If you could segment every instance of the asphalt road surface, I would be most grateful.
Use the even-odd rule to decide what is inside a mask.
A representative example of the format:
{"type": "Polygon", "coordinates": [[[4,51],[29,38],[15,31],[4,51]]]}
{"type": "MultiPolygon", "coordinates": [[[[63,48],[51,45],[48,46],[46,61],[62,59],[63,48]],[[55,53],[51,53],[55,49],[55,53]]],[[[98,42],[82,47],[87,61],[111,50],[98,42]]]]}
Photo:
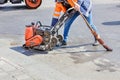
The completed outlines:
{"type": "MultiPolygon", "coordinates": [[[[31,24],[31,22],[41,21],[43,23],[41,24],[50,25],[52,16],[52,13],[54,9],[54,2],[45,0],[47,1],[43,1],[42,5],[37,9],[33,10],[27,9],[24,4],[25,3],[21,4],[17,5],[18,4],[13,5],[9,3],[4,5],[0,5],[0,39],[4,39],[7,40],[2,43],[2,44],[6,44],[3,46],[8,46],[7,42],[6,41],[10,39],[14,45],[10,45],[13,46],[17,46],[12,48],[12,49],[21,53],[34,59],[34,60],[41,61],[48,64],[58,70],[64,73],[80,79],[80,76],[76,74],[71,74],[69,70],[68,72],[65,67],[67,67],[71,66],[68,70],[71,69],[74,71],[74,69],[81,64],[84,63],[91,61],[96,65],[100,67],[101,68],[97,71],[103,71],[107,70],[112,72],[119,71],[120,63],[120,37],[120,3],[98,4],[97,3],[93,4],[93,20],[98,29],[102,39],[104,40],[106,44],[112,48],[113,48],[113,52],[106,52],[104,48],[101,46],[94,47],[91,45],[94,41],[93,37],[86,25],[81,17],[78,17],[72,25],[69,36],[68,45],[66,48],[55,48],[55,50],[49,52],[29,51],[22,53],[23,48],[20,48],[24,42],[24,35],[25,25],[31,24]],[[77,66],[76,67],[74,66],[72,69],[72,64],[77,66]],[[65,60],[62,64],[61,60],[65,60]],[[103,63],[101,64],[96,64],[98,63],[103,63]],[[98,59],[95,61],[93,60],[98,59]],[[18,46],[15,45],[20,45],[18,46]]],[[[63,28],[63,26],[60,30],[60,34],[62,34],[63,28]]]]}

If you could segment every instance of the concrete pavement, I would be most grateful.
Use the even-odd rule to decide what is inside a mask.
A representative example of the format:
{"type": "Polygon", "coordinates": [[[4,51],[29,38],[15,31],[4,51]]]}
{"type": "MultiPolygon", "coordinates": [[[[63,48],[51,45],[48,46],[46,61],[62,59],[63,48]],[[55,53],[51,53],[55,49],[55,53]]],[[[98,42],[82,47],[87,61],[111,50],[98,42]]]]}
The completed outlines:
{"type": "MultiPolygon", "coordinates": [[[[55,50],[47,52],[43,52],[31,50],[30,51],[26,50],[24,50],[21,46],[24,42],[24,36],[22,35],[1,35],[0,33],[0,36],[3,38],[0,38],[0,80],[119,80],[120,78],[120,65],[119,61],[117,62],[111,61],[108,57],[112,54],[113,57],[117,55],[116,53],[119,53],[120,44],[116,42],[117,41],[119,42],[119,34],[116,34],[117,37],[118,35],[118,38],[115,37],[115,50],[117,51],[110,52],[106,52],[103,47],[100,46],[96,47],[92,47],[91,44],[87,43],[88,44],[79,45],[78,46],[78,41],[76,40],[75,43],[72,43],[72,41],[69,41],[70,45],[66,48],[56,48],[55,50]],[[73,45],[71,44],[77,44],[77,45],[73,45]]],[[[104,2],[103,2],[100,0],[93,0],[93,3],[98,4],[115,4],[119,2],[119,0],[104,0],[104,2]]],[[[52,2],[50,5],[52,8],[54,3],[53,2],[49,0],[47,3],[47,1],[43,1],[43,4],[48,4],[51,2],[52,2]]],[[[48,8],[49,6],[47,5],[41,5],[42,9],[48,8]]],[[[81,43],[87,39],[84,35],[83,37],[86,39],[81,38],[80,43],[81,41],[81,43]]],[[[106,30],[106,35],[112,35],[114,34],[108,34],[106,30]]],[[[114,42],[114,40],[113,38],[109,38],[112,39],[111,42],[114,42]]],[[[119,26],[116,30],[115,32],[117,32],[118,29],[119,31],[119,26]]],[[[107,27],[104,27],[105,31],[106,29],[105,28],[107,27]]],[[[71,39],[71,40],[75,40],[76,39],[71,39]]],[[[119,59],[119,54],[118,57],[119,59]]]]}
{"type": "Polygon", "coordinates": [[[43,53],[36,51],[28,51],[28,52],[21,48],[22,47],[18,45],[16,46],[8,47],[4,46],[0,48],[1,53],[0,56],[0,80],[109,80],[118,80],[120,79],[119,74],[120,76],[120,70],[119,65],[114,64],[116,63],[112,63],[107,59],[102,57],[100,57],[104,55],[99,53],[92,54],[90,53],[78,54],[56,53],[52,51],[52,52],[47,53],[43,53]],[[32,54],[32,56],[28,55],[26,54],[32,54]],[[45,58],[47,59],[42,59],[45,58]],[[34,56],[35,55],[37,56],[34,56]]]}

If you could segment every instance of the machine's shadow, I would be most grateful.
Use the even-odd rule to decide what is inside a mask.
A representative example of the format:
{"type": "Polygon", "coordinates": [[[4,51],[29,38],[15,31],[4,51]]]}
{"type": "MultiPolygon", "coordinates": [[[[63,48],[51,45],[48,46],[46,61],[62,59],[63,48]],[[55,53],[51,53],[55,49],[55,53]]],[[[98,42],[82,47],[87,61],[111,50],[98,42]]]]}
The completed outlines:
{"type": "Polygon", "coordinates": [[[48,52],[47,51],[43,51],[30,49],[26,49],[21,46],[15,46],[17,47],[13,47],[9,48],[20,53],[21,54],[23,54],[27,56],[30,56],[38,54],[48,54],[48,52]]]}

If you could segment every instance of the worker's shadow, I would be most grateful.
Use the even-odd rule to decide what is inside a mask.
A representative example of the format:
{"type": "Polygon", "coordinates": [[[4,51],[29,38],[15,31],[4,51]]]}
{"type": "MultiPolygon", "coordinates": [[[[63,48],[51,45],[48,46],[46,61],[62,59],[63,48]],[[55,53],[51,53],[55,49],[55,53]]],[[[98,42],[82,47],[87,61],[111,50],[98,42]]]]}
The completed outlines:
{"type": "Polygon", "coordinates": [[[47,51],[43,51],[31,49],[26,49],[21,46],[15,46],[17,47],[13,47],[9,48],[11,49],[18,52],[18,53],[23,54],[27,56],[30,56],[38,54],[48,54],[48,52],[47,51]]]}
{"type": "Polygon", "coordinates": [[[22,10],[27,10],[25,9],[30,10],[30,9],[25,6],[27,5],[19,5],[17,6],[0,6],[0,11],[5,11],[3,12],[9,11],[22,10]]]}
{"type": "Polygon", "coordinates": [[[100,45],[100,44],[97,46],[93,46],[93,43],[88,43],[88,44],[74,45],[62,46],[54,49],[59,52],[70,53],[70,54],[73,53],[71,54],[76,53],[84,53],[84,52],[86,53],[89,52],[87,53],[92,52],[90,53],[95,52],[106,52],[106,50],[104,50],[98,49],[100,45]]]}

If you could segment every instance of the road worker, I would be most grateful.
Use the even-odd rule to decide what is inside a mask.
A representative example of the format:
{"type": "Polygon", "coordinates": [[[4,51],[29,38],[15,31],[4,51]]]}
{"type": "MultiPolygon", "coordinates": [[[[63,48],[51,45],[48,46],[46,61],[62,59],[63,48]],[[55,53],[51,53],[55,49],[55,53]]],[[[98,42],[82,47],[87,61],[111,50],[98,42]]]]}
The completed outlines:
{"type": "MultiPolygon", "coordinates": [[[[93,23],[92,18],[92,4],[91,0],[55,0],[55,7],[52,19],[51,26],[54,26],[57,22],[58,21],[62,11],[63,13],[67,11],[66,10],[72,7],[74,7],[74,8],[76,11],[76,13],[70,18],[65,22],[63,36],[64,39],[63,40],[62,45],[67,45],[67,42],[69,30],[71,26],[71,25],[73,22],[77,17],[78,16],[81,14],[79,12],[80,10],[88,22],[92,27],[92,29],[96,31],[98,35],[98,31],[96,27],[93,23]]],[[[98,44],[98,42],[96,38],[95,37],[95,42],[92,44],[95,46],[99,45],[98,44]]]]}

